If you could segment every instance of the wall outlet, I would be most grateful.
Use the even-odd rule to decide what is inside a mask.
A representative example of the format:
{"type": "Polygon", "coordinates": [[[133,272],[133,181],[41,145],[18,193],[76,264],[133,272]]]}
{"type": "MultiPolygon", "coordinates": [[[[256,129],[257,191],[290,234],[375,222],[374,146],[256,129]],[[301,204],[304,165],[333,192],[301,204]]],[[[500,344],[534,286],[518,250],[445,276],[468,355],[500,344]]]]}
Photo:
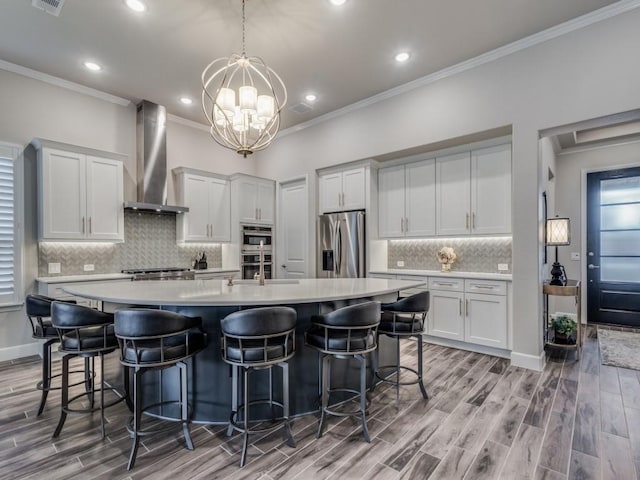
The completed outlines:
{"type": "Polygon", "coordinates": [[[51,274],[57,274],[61,272],[61,264],[59,263],[48,263],[48,273],[51,274]]]}
{"type": "Polygon", "coordinates": [[[90,271],[94,271],[95,269],[94,264],[84,264],[84,266],[83,268],[85,272],[90,271]]]}
{"type": "Polygon", "coordinates": [[[397,261],[397,266],[399,267],[403,267],[405,266],[405,262],[401,260],[397,261]]]}
{"type": "Polygon", "coordinates": [[[499,263],[498,266],[498,271],[508,271],[509,269],[509,264],[503,263],[499,263]]]}
{"type": "Polygon", "coordinates": [[[575,261],[579,261],[581,257],[579,252],[571,252],[571,260],[575,261]]]}

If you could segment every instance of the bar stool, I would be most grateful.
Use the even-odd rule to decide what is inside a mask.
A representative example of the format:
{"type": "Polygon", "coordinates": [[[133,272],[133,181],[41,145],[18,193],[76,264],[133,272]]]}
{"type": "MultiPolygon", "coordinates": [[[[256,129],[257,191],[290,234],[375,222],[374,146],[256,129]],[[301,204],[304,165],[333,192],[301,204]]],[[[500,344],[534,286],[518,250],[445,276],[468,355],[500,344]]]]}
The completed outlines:
{"type": "Polygon", "coordinates": [[[289,370],[287,361],[295,354],[295,328],[297,316],[295,309],[287,307],[265,307],[237,311],[221,320],[222,338],[222,359],[232,366],[232,408],[227,435],[230,436],[234,430],[243,433],[243,445],[240,466],[245,466],[249,434],[270,432],[283,426],[285,439],[291,448],[296,446],[289,423],[289,370]],[[276,405],[282,409],[283,416],[281,421],[266,427],[258,427],[250,428],[249,424],[257,421],[250,418],[250,405],[267,404],[272,408],[276,405]],[[250,400],[249,383],[249,373],[259,369],[269,369],[269,398],[250,400]],[[275,365],[282,369],[282,403],[273,399],[273,380],[272,369],[275,365]],[[238,404],[239,373],[241,369],[243,376],[243,404],[238,404]],[[241,424],[237,416],[242,409],[244,413],[241,424]]]}
{"type": "Polygon", "coordinates": [[[131,308],[116,310],[114,330],[120,349],[120,362],[126,368],[134,368],[133,385],[133,415],[127,427],[132,440],[132,444],[127,469],[133,468],[139,446],[140,437],[167,429],[145,430],[141,429],[142,413],[162,419],[181,422],[187,449],[194,450],[189,430],[188,381],[186,360],[204,349],[207,344],[207,339],[202,327],[202,319],[183,316],[173,312],[150,309],[131,308]],[[142,406],[142,377],[145,372],[152,370],[161,370],[174,366],[178,366],[180,387],[178,400],[161,401],[150,405],[142,406]],[[180,418],[169,418],[151,410],[170,404],[178,405],[180,409],[180,418]]]}
{"type": "MultiPolygon", "coordinates": [[[[39,340],[45,340],[42,346],[42,380],[36,384],[36,388],[42,391],[41,399],[37,414],[37,416],[41,415],[44,409],[49,391],[54,390],[60,390],[62,387],[52,387],[51,382],[53,378],[59,377],[63,374],[52,375],[51,368],[51,352],[53,344],[59,342],[59,337],[57,332],[51,322],[51,304],[55,299],[42,295],[32,294],[28,294],[25,301],[26,307],[26,312],[32,331],[32,338],[39,340]]],[[[86,377],[82,381],[71,384],[70,386],[76,386],[84,383],[89,390],[93,376],[90,367],[88,358],[85,358],[85,370],[73,370],[68,373],[84,373],[86,377]]],[[[75,304],[75,300],[68,300],[65,302],[75,304]]]]}
{"type": "Polygon", "coordinates": [[[61,416],[52,438],[57,438],[61,432],[68,414],[85,413],[100,411],[101,423],[101,438],[105,439],[105,428],[104,409],[123,401],[126,397],[121,397],[108,404],[104,404],[104,391],[111,391],[117,393],[116,388],[105,388],[104,375],[104,355],[117,350],[117,342],[113,328],[113,315],[84,306],[55,301],[51,305],[51,320],[58,333],[60,342],[59,351],[65,354],[62,359],[61,416]],[[100,389],[95,389],[95,382],[91,382],[91,388],[87,391],[69,398],[69,360],[76,357],[90,358],[92,363],[92,371],[95,371],[95,357],[100,357],[100,389]],[[90,409],[70,408],[71,403],[87,395],[90,401],[90,409]],[[100,392],[100,405],[94,408],[94,396],[100,392]]]}
{"type": "Polygon", "coordinates": [[[323,315],[318,315],[311,318],[312,327],[305,333],[305,343],[320,353],[319,364],[321,407],[321,416],[317,434],[317,438],[322,437],[326,415],[343,416],[360,416],[365,440],[370,443],[365,411],[367,406],[366,391],[366,359],[365,354],[375,350],[377,346],[376,330],[380,321],[380,302],[367,302],[344,307],[323,315]],[[360,364],[360,381],[359,390],[345,388],[331,389],[330,382],[332,359],[348,359],[355,358],[360,364]],[[360,410],[348,412],[339,412],[328,407],[331,392],[346,392],[355,394],[360,403],[360,410]]]}
{"type": "MultiPolygon", "coordinates": [[[[396,340],[396,365],[378,366],[379,353],[376,349],[374,356],[374,375],[383,382],[392,384],[396,386],[396,399],[399,403],[400,385],[412,385],[417,383],[420,388],[423,398],[429,398],[423,382],[423,336],[425,320],[429,309],[430,296],[428,290],[400,299],[394,303],[382,304],[382,312],[380,325],[378,329],[378,335],[384,334],[396,340]],[[417,341],[418,364],[417,370],[400,364],[400,339],[415,337],[417,341]],[[400,370],[405,370],[413,373],[417,376],[415,380],[400,382],[400,370]],[[393,369],[396,374],[396,380],[391,380],[379,371],[393,369]]],[[[375,378],[370,391],[373,391],[376,385],[375,378]]]]}

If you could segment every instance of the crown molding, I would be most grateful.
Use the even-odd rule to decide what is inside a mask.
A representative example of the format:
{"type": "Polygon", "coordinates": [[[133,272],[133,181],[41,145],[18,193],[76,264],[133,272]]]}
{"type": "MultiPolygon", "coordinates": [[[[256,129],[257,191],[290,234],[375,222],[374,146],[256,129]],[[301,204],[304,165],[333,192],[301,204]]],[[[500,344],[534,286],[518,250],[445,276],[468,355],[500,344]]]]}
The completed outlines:
{"type": "Polygon", "coordinates": [[[209,133],[210,129],[207,125],[197,122],[181,117],[177,116],[173,114],[167,114],[167,118],[170,122],[186,126],[203,131],[209,133]]]}
{"type": "Polygon", "coordinates": [[[610,5],[529,36],[467,60],[415,80],[388,90],[307,121],[293,126],[278,133],[280,137],[306,129],[321,123],[347,114],[438,81],[504,57],[539,44],[627,12],[640,7],[640,0],[621,0],[610,5]]]}
{"type": "Polygon", "coordinates": [[[40,81],[76,92],[90,96],[112,103],[122,106],[129,106],[131,100],[116,96],[73,82],[18,65],[0,59],[0,69],[40,81]]]}

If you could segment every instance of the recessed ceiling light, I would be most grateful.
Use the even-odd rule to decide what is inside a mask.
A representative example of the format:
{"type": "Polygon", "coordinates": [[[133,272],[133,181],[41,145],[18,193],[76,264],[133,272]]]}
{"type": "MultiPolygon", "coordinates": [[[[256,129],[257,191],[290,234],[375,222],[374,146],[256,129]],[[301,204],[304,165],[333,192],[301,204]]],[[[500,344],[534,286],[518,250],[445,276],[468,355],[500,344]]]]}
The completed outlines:
{"type": "Polygon", "coordinates": [[[318,97],[314,94],[307,94],[305,97],[306,100],[310,102],[314,102],[317,98],[318,97]]]}
{"type": "Polygon", "coordinates": [[[396,53],[395,59],[397,62],[401,62],[401,63],[406,61],[410,58],[410,54],[407,52],[401,52],[397,54],[396,53]]]}
{"type": "Polygon", "coordinates": [[[334,5],[339,6],[343,5],[346,1],[347,0],[330,0],[330,4],[331,3],[334,5]]]}
{"type": "Polygon", "coordinates": [[[94,62],[90,61],[85,61],[84,64],[84,66],[88,69],[92,71],[99,71],[103,68],[100,65],[94,62]]]}
{"type": "Polygon", "coordinates": [[[180,100],[181,103],[185,105],[190,105],[194,102],[193,101],[191,98],[187,97],[181,97],[180,100]]]}
{"type": "Polygon", "coordinates": [[[126,5],[132,10],[138,12],[144,12],[147,8],[145,4],[140,0],[126,0],[126,5]]]}

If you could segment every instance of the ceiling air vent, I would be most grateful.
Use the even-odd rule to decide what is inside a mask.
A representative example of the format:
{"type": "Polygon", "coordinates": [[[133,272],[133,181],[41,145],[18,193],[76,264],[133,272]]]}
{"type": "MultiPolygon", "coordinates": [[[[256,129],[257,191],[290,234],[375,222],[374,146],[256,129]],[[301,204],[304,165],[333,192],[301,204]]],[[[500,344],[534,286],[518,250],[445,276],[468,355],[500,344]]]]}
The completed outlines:
{"type": "Polygon", "coordinates": [[[299,114],[303,114],[308,112],[312,110],[312,107],[302,102],[291,106],[290,109],[295,112],[299,114]]]}
{"type": "Polygon", "coordinates": [[[45,11],[55,16],[59,16],[63,5],[65,0],[32,0],[32,6],[45,11]]]}

